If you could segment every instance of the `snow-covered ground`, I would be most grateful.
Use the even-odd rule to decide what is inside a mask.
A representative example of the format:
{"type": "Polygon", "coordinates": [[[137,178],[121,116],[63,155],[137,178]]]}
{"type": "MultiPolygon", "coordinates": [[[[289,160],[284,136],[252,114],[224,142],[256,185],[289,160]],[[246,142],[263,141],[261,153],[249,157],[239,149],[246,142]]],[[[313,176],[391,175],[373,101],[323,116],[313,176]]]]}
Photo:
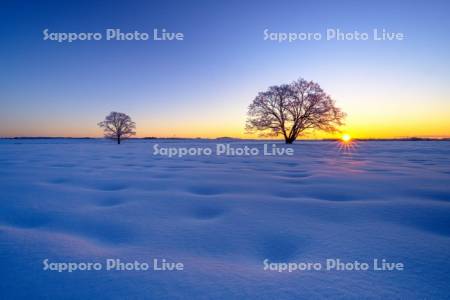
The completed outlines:
{"type": "MultiPolygon", "coordinates": [[[[360,142],[352,151],[341,151],[335,142],[299,142],[292,146],[296,153],[292,156],[222,157],[212,156],[170,158],[152,155],[154,142],[166,147],[215,147],[216,141],[128,141],[120,146],[105,140],[0,140],[0,298],[105,298],[152,299],[176,298],[195,299],[245,299],[362,298],[441,299],[450,297],[450,142],[360,142]],[[44,270],[43,259],[52,262],[103,262],[110,257],[125,262],[153,262],[154,258],[184,263],[184,271],[85,271],[63,272],[44,270]],[[333,270],[281,272],[265,270],[263,262],[323,262],[334,257],[345,262],[371,262],[376,258],[404,264],[404,271],[341,271],[333,270]]],[[[232,144],[262,147],[262,142],[240,141],[232,144]]]]}

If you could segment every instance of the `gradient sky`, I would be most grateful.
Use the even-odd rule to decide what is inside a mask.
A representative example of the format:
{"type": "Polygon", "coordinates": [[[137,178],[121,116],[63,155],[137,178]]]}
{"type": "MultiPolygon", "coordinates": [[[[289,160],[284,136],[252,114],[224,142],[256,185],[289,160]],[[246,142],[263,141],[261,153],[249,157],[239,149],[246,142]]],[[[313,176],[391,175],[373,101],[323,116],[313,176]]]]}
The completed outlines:
{"type": "MultiPolygon", "coordinates": [[[[95,125],[113,110],[128,113],[137,123],[137,136],[196,137],[243,136],[247,107],[258,92],[274,84],[288,83],[300,77],[318,82],[348,115],[344,130],[357,137],[450,136],[450,17],[449,1],[244,1],[94,1],[6,1],[0,3],[1,42],[0,47],[0,136],[101,136],[103,132],[95,125]],[[104,32],[105,28],[119,28],[123,31],[151,32],[155,27],[184,33],[186,40],[177,42],[133,41],[98,41],[63,43],[44,41],[42,31],[46,28],[53,32],[104,32]],[[406,40],[386,42],[366,41],[310,41],[280,43],[263,40],[263,31],[267,28],[271,31],[294,32],[323,32],[328,28],[339,28],[345,31],[371,32],[373,28],[402,32],[407,36],[406,40]]],[[[322,133],[313,133],[310,138],[323,137],[322,133]]]]}

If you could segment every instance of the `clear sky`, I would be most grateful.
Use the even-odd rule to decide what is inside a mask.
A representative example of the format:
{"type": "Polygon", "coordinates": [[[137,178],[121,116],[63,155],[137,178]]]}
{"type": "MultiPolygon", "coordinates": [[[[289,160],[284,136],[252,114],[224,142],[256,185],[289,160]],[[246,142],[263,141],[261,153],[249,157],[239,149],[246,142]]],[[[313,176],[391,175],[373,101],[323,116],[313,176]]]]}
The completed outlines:
{"type": "MultiPolygon", "coordinates": [[[[103,132],[95,125],[111,111],[126,112],[137,122],[137,136],[217,137],[228,136],[243,137],[247,108],[257,93],[274,84],[288,83],[300,77],[318,82],[348,115],[344,130],[356,137],[450,136],[450,1],[154,1],[4,1],[0,3],[0,104],[0,136],[101,136],[103,132]],[[151,32],[155,28],[184,33],[184,41],[78,41],[67,43],[44,40],[42,31],[46,28],[51,32],[103,32],[107,28],[118,28],[125,32],[132,31],[151,32]],[[290,43],[264,40],[264,29],[274,32],[325,32],[327,28],[338,28],[345,32],[371,32],[375,28],[404,33],[407,38],[402,41],[298,41],[290,43]]],[[[323,137],[321,133],[313,133],[310,138],[323,137]]]]}

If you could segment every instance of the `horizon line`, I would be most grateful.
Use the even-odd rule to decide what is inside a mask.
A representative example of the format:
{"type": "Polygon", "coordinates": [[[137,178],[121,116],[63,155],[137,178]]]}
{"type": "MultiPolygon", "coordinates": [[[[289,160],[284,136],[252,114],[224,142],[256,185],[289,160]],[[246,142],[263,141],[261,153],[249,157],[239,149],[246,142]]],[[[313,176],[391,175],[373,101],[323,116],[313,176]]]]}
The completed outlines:
{"type": "MultiPolygon", "coordinates": [[[[224,137],[158,137],[151,136],[147,137],[130,137],[125,139],[132,140],[241,140],[264,141],[283,141],[283,138],[245,138],[222,136],[224,137]]],[[[352,140],[359,141],[450,141],[450,137],[440,137],[418,136],[409,136],[405,137],[383,138],[369,137],[371,138],[362,138],[352,137],[352,140]]],[[[105,137],[90,137],[86,136],[84,137],[62,136],[0,136],[0,140],[21,139],[110,139],[105,137]]],[[[342,139],[337,137],[335,138],[299,138],[296,140],[303,141],[337,141],[342,139]]]]}

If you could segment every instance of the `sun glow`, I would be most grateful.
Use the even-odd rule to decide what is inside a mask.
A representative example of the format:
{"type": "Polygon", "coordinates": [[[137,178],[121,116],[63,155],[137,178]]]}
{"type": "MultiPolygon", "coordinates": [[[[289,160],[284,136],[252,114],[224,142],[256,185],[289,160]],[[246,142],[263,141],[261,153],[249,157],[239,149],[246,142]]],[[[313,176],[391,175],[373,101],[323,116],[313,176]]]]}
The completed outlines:
{"type": "Polygon", "coordinates": [[[338,145],[339,151],[344,153],[347,154],[351,154],[357,147],[356,141],[351,138],[350,134],[343,134],[341,138],[337,143],[338,145]]]}
{"type": "Polygon", "coordinates": [[[348,134],[344,134],[341,138],[341,140],[345,143],[347,143],[351,141],[351,136],[348,134]]]}

